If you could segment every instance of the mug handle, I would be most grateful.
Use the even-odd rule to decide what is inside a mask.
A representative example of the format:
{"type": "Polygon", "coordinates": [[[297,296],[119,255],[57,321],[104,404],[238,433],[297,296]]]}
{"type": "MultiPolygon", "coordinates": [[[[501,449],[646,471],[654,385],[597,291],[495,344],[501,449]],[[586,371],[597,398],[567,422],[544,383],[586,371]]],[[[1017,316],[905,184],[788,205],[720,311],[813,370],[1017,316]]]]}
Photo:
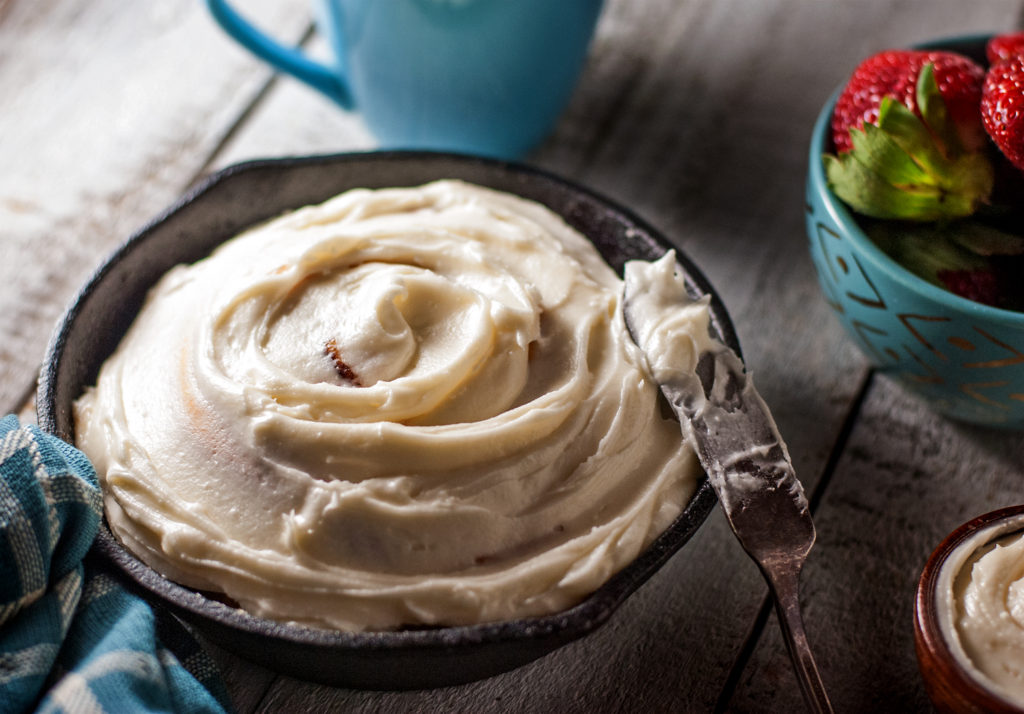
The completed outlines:
{"type": "Polygon", "coordinates": [[[256,28],[223,0],[207,0],[206,4],[214,18],[228,34],[258,57],[280,70],[290,74],[326,95],[347,110],[353,107],[352,95],[347,82],[339,73],[325,65],[311,60],[300,50],[288,47],[271,38],[256,28]]]}

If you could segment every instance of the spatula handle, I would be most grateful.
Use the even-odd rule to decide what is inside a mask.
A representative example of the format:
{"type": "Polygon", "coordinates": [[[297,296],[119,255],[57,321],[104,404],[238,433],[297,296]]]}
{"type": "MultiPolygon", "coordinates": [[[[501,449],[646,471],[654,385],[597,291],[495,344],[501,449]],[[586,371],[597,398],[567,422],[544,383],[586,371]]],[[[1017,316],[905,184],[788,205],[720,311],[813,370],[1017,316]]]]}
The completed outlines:
{"type": "Polygon", "coordinates": [[[770,572],[766,567],[762,568],[774,596],[778,617],[786,646],[794,666],[800,688],[810,711],[831,714],[833,710],[814,660],[804,628],[799,599],[799,582],[800,564],[793,565],[786,563],[770,572]]]}

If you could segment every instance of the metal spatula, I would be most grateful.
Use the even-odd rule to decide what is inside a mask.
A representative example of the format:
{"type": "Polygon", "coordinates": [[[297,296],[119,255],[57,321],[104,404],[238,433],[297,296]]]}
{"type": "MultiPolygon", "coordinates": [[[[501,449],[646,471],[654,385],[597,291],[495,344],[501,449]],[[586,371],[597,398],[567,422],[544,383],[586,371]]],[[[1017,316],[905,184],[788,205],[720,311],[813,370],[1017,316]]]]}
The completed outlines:
{"type": "MultiPolygon", "coordinates": [[[[800,570],[815,540],[815,530],[803,489],[796,478],[787,449],[768,410],[735,352],[714,340],[714,349],[700,353],[695,374],[662,369],[657,376],[661,390],[678,416],[684,436],[692,443],[728,520],[741,545],[759,566],[771,589],[784,638],[805,700],[813,711],[831,713],[832,709],[810,650],[801,615],[798,590],[800,570]]],[[[623,305],[626,325],[636,344],[650,356],[644,338],[651,320],[648,306],[628,270],[623,305]]]]}

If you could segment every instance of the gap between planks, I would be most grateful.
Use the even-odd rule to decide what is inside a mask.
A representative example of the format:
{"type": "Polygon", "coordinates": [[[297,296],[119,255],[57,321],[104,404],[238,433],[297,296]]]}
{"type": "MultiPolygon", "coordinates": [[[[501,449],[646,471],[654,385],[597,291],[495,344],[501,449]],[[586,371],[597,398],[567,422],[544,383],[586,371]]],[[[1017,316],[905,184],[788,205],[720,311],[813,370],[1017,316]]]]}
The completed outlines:
{"type": "MultiPolygon", "coordinates": [[[[266,100],[277,83],[280,76],[276,73],[271,75],[254,96],[251,102],[241,110],[237,118],[228,128],[209,152],[199,167],[182,186],[181,194],[210,172],[210,167],[214,165],[219,155],[266,100]]],[[[36,422],[36,414],[35,399],[39,374],[38,370],[35,376],[22,390],[19,397],[6,411],[14,411],[22,423],[36,422]]],[[[261,691],[254,698],[254,704],[246,711],[253,712],[258,711],[280,675],[273,673],[272,677],[268,678],[261,691]]],[[[315,35],[315,24],[310,22],[297,43],[298,48],[306,46],[315,35]]],[[[2,20],[5,4],[4,0],[0,0],[0,20],[2,20]]],[[[237,702],[232,701],[232,706],[237,706],[237,702]]],[[[218,667],[223,671],[223,665],[218,667]]],[[[226,655],[232,657],[236,655],[226,655]]]]}
{"type": "MultiPolygon", "coordinates": [[[[242,109],[237,118],[227,129],[209,152],[198,168],[183,184],[178,194],[184,194],[190,186],[194,185],[210,172],[211,168],[216,162],[218,156],[237,134],[242,127],[264,101],[278,81],[280,75],[273,73],[256,93],[250,103],[242,109]]],[[[8,405],[4,405],[4,412],[15,412],[23,417],[30,417],[34,422],[35,416],[34,402],[39,376],[39,370],[20,393],[20,397],[8,405]]],[[[297,43],[296,47],[304,47],[315,34],[315,24],[310,22],[297,43]]],[[[2,20],[5,6],[5,0],[0,0],[0,20],[2,20]]]]}

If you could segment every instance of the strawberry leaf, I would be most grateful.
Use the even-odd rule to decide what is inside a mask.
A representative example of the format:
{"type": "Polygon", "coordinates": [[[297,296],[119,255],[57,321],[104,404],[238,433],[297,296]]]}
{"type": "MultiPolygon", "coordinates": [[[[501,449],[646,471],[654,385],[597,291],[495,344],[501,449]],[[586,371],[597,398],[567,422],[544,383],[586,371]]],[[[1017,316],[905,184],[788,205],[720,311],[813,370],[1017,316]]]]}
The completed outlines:
{"type": "Polygon", "coordinates": [[[1024,256],[984,255],[974,250],[973,238],[984,236],[998,243],[1000,235],[1012,242],[1015,237],[970,219],[965,221],[921,223],[864,220],[863,225],[870,238],[887,254],[914,274],[937,286],[971,300],[1008,309],[1024,309],[1024,293],[1017,278],[1024,266],[1024,256]]]}
{"type": "Polygon", "coordinates": [[[886,180],[850,152],[837,157],[829,155],[824,156],[827,181],[832,191],[859,213],[878,218],[905,218],[929,216],[918,220],[930,220],[934,213],[935,197],[917,192],[904,191],[886,180]]]}
{"type": "Polygon", "coordinates": [[[916,101],[924,123],[935,138],[937,146],[947,158],[954,158],[963,153],[963,148],[956,128],[950,117],[934,75],[934,65],[930,63],[921,68],[916,85],[916,101]]]}
{"type": "Polygon", "coordinates": [[[896,135],[879,126],[865,124],[862,130],[851,130],[851,141],[854,149],[849,152],[851,156],[886,182],[898,188],[903,186],[910,187],[933,183],[933,172],[926,169],[927,163],[918,161],[912,152],[905,147],[906,141],[901,142],[896,139],[896,135]]]}
{"type": "Polygon", "coordinates": [[[955,129],[950,121],[929,64],[916,85],[928,116],[936,130],[903,104],[887,96],[880,101],[877,125],[865,124],[862,129],[850,128],[852,149],[838,156],[824,155],[826,178],[830,189],[855,211],[869,217],[918,221],[931,221],[965,217],[974,213],[980,205],[987,202],[992,192],[994,177],[993,165],[982,151],[963,153],[955,129]]]}
{"type": "Polygon", "coordinates": [[[900,147],[909,159],[929,174],[932,182],[937,183],[950,162],[937,147],[933,136],[921,119],[903,104],[886,97],[881,101],[877,129],[886,134],[900,147]]]}
{"type": "Polygon", "coordinates": [[[915,224],[880,221],[871,223],[865,227],[872,240],[893,259],[918,276],[936,285],[945,287],[938,274],[947,271],[982,271],[990,268],[989,260],[966,249],[953,239],[958,223],[946,224],[915,224]]]}
{"type": "Polygon", "coordinates": [[[956,243],[978,255],[985,256],[1001,256],[1024,255],[1024,236],[1008,233],[995,227],[974,221],[965,221],[952,224],[948,227],[949,234],[956,243]]]}

